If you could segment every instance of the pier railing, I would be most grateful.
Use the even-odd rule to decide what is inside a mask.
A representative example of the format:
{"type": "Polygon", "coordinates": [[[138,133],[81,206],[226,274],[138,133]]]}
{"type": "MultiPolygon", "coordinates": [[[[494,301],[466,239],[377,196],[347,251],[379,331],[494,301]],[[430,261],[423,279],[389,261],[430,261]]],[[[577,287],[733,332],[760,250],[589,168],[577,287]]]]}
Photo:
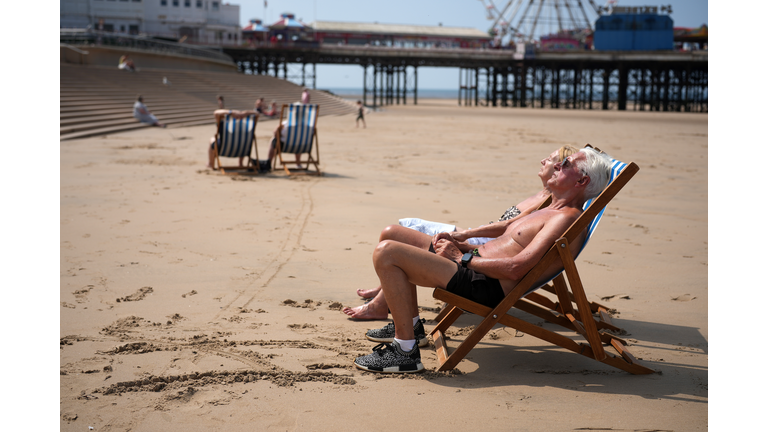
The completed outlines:
{"type": "Polygon", "coordinates": [[[75,46],[80,45],[84,46],[97,45],[139,49],[157,53],[170,53],[217,60],[231,62],[232,58],[221,51],[221,48],[208,48],[154,39],[146,37],[106,32],[87,31],[74,29],[61,29],[60,34],[60,43],[75,46]]]}

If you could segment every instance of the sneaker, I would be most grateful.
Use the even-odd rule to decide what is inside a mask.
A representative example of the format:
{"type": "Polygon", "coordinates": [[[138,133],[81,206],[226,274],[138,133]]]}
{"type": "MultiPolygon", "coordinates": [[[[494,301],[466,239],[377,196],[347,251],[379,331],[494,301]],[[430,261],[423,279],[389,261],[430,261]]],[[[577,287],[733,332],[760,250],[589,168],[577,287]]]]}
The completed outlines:
{"type": "Polygon", "coordinates": [[[355,366],[366,371],[382,373],[414,373],[423,371],[424,367],[420,360],[420,352],[419,348],[416,344],[410,352],[404,352],[396,340],[390,344],[380,344],[373,348],[373,353],[371,354],[359,357],[354,361],[355,366]]]}
{"type": "MultiPolygon", "coordinates": [[[[371,329],[366,332],[366,338],[374,342],[387,343],[391,343],[394,341],[395,331],[394,323],[390,323],[379,329],[371,329]]],[[[424,317],[418,321],[414,327],[414,332],[415,338],[419,347],[424,347],[428,345],[428,341],[423,324],[425,321],[424,317]]]]}

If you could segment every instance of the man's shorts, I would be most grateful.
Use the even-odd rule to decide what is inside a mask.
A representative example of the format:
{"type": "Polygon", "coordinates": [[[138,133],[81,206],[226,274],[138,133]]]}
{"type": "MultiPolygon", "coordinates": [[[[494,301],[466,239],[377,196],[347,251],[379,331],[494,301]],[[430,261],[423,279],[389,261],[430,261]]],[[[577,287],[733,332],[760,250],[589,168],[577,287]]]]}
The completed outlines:
{"type": "MultiPolygon", "coordinates": [[[[446,290],[462,297],[492,308],[496,306],[504,299],[505,295],[500,283],[497,279],[490,278],[482,274],[466,268],[457,263],[458,269],[447,285],[446,290]]],[[[433,253],[437,253],[431,243],[428,251],[433,253]]]]}
{"type": "Polygon", "coordinates": [[[450,292],[475,302],[491,308],[495,307],[504,299],[505,295],[500,283],[497,279],[491,278],[464,267],[457,263],[457,271],[446,286],[446,290],[450,292]]]}

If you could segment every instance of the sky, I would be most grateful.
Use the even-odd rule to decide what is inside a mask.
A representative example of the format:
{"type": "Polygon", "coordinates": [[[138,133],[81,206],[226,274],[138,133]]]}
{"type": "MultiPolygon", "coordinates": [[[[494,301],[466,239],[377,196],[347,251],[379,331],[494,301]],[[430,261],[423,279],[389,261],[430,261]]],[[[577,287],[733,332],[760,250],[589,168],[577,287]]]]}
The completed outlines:
{"type": "MultiPolygon", "coordinates": [[[[261,19],[266,25],[277,21],[282,13],[291,13],[307,25],[315,21],[331,21],[396,24],[437,25],[456,27],[469,27],[486,31],[493,21],[488,20],[483,2],[479,0],[393,0],[372,2],[355,0],[268,0],[266,9],[264,0],[233,0],[230,4],[239,4],[241,26],[246,26],[252,18],[261,19]]],[[[653,6],[672,5],[672,20],[676,27],[697,27],[708,22],[708,2],[704,0],[668,0],[663,3],[643,0],[627,1],[618,0],[617,6],[653,6]]],[[[317,89],[345,88],[362,88],[362,67],[355,65],[317,65],[317,89]]],[[[421,67],[418,71],[418,89],[455,89],[458,85],[458,68],[433,68],[421,67]]],[[[582,0],[590,17],[596,19],[586,0],[582,0]]],[[[494,5],[501,9],[507,0],[493,0],[494,5]]],[[[605,5],[607,0],[595,0],[596,5],[605,5]]],[[[491,1],[485,0],[486,6],[491,1]]]]}

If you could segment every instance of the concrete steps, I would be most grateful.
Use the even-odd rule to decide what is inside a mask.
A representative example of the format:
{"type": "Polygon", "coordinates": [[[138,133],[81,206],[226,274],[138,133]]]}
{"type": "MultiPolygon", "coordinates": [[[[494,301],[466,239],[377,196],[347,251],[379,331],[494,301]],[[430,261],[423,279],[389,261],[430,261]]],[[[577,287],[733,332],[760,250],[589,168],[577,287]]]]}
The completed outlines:
{"type": "MultiPolygon", "coordinates": [[[[256,99],[263,97],[267,106],[273,100],[280,106],[285,103],[292,103],[299,100],[302,88],[290,82],[268,76],[221,72],[188,71],[148,69],[133,73],[107,67],[60,64],[60,140],[115,133],[149,126],[138,122],[133,116],[133,104],[140,93],[147,107],[159,120],[170,128],[187,126],[213,124],[213,112],[217,107],[216,98],[219,94],[224,97],[226,108],[245,110],[253,109],[256,99]]],[[[310,90],[311,102],[320,106],[319,115],[339,115],[356,113],[354,105],[340,98],[321,91],[310,90]]]]}

